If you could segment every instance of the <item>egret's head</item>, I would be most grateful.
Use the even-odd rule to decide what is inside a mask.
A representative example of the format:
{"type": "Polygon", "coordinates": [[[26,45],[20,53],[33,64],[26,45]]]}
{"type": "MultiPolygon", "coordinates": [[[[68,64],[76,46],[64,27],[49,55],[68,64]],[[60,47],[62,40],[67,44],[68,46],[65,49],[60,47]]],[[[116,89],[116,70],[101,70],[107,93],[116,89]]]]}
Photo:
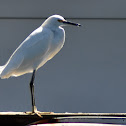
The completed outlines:
{"type": "Polygon", "coordinates": [[[81,26],[80,24],[70,22],[64,19],[62,16],[58,15],[54,15],[50,16],[48,19],[47,18],[43,24],[45,26],[46,25],[54,27],[65,26],[63,25],[68,25],[81,26]]]}

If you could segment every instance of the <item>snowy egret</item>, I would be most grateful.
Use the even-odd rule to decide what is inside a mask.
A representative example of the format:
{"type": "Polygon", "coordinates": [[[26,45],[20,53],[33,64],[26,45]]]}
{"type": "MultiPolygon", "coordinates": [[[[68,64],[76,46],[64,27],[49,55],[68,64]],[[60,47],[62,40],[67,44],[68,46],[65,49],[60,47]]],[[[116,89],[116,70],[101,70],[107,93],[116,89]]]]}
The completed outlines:
{"type": "Polygon", "coordinates": [[[30,82],[30,86],[32,105],[32,111],[34,114],[37,110],[36,105],[35,107],[34,88],[34,84],[35,74],[37,70],[38,69],[43,66],[46,62],[54,57],[60,50],[63,47],[65,39],[65,32],[63,28],[60,26],[69,25],[81,26],[80,24],[69,22],[59,15],[52,15],[44,21],[44,23],[38,28],[31,33],[19,46],[14,52],[11,56],[8,61],[4,66],[0,66],[0,77],[3,79],[8,78],[12,76],[16,76],[15,77],[28,73],[32,73],[32,77],[30,82]]]}

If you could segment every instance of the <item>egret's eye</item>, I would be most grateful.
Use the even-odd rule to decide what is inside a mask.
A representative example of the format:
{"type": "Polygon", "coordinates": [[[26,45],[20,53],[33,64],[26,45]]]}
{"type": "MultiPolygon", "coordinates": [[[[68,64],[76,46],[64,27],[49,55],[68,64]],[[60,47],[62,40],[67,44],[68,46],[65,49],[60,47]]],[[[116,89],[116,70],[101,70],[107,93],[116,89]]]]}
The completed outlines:
{"type": "Polygon", "coordinates": [[[58,19],[58,22],[63,22],[63,20],[58,19]]]}

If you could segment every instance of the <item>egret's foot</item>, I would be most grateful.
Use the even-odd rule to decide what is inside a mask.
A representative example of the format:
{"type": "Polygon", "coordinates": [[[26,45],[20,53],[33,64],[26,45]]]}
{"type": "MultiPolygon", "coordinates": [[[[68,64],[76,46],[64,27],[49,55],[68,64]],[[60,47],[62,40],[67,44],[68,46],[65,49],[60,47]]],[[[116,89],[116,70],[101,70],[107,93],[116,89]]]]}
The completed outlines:
{"type": "Polygon", "coordinates": [[[36,106],[35,105],[32,111],[32,113],[37,115],[42,118],[41,113],[40,115],[40,111],[38,111],[36,106]]]}

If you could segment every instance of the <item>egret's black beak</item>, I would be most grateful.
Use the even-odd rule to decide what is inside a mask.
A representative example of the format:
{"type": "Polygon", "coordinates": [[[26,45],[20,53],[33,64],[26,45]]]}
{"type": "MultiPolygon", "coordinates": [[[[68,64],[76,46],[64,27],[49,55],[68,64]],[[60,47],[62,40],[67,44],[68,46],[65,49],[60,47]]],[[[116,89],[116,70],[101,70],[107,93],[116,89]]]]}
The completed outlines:
{"type": "Polygon", "coordinates": [[[64,20],[63,23],[66,24],[77,26],[79,26],[77,27],[81,26],[81,24],[75,23],[70,22],[66,20],[64,20]]]}

